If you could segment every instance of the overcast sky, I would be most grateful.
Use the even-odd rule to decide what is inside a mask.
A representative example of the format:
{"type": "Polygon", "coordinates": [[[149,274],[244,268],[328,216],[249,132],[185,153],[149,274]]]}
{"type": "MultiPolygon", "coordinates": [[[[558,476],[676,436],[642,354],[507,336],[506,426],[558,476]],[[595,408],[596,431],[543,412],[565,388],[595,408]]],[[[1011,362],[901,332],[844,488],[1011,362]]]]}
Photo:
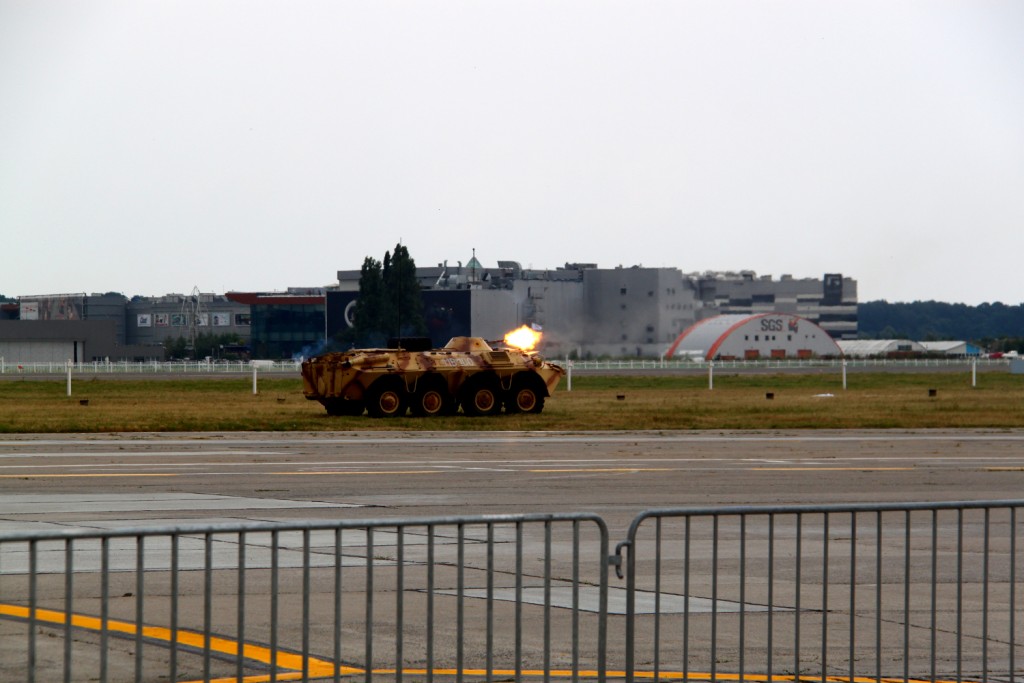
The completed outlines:
{"type": "Polygon", "coordinates": [[[419,266],[469,260],[473,249],[485,267],[513,259],[525,267],[553,268],[568,262],[677,267],[685,272],[750,269],[763,274],[814,277],[837,271],[858,280],[860,301],[1024,302],[1024,1],[623,1],[270,2],[263,0],[0,0],[0,293],[8,295],[119,291],[129,295],[320,286],[403,242],[419,266]]]}

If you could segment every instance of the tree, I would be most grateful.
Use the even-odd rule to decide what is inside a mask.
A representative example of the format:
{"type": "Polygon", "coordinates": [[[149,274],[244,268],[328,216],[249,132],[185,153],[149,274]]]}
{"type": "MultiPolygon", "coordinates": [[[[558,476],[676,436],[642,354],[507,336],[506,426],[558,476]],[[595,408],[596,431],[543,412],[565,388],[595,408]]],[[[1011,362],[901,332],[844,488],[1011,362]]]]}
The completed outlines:
{"type": "Polygon", "coordinates": [[[359,285],[359,296],[355,303],[354,316],[354,325],[344,336],[346,341],[363,346],[381,346],[384,340],[379,338],[384,325],[382,320],[384,296],[382,273],[382,263],[367,255],[362,264],[359,285]]]}
{"type": "Polygon", "coordinates": [[[359,295],[355,305],[353,327],[339,336],[342,342],[364,347],[377,347],[385,345],[388,338],[403,336],[425,336],[426,330],[420,286],[416,277],[416,266],[406,247],[398,243],[393,252],[386,252],[382,262],[367,255],[362,265],[359,284],[359,295]]]}
{"type": "Polygon", "coordinates": [[[985,348],[992,350],[1010,350],[1017,347],[1024,334],[1024,305],[1009,305],[998,302],[970,306],[960,303],[955,304],[932,301],[917,301],[910,303],[891,303],[883,300],[858,304],[858,329],[862,338],[907,338],[919,340],[932,340],[951,339],[978,342],[985,348]]]}
{"type": "Polygon", "coordinates": [[[395,248],[393,255],[386,254],[382,271],[383,287],[385,295],[382,321],[385,330],[389,332],[389,336],[425,336],[426,326],[424,317],[421,290],[416,275],[416,266],[406,247],[398,243],[395,248]]]}
{"type": "Polygon", "coordinates": [[[196,336],[194,349],[188,349],[188,340],[181,336],[174,338],[169,337],[164,340],[163,345],[168,358],[177,359],[193,358],[200,359],[207,357],[222,358],[237,358],[241,355],[236,351],[225,353],[222,347],[228,346],[236,350],[245,344],[239,335],[232,333],[217,334],[211,333],[201,333],[196,336]]]}

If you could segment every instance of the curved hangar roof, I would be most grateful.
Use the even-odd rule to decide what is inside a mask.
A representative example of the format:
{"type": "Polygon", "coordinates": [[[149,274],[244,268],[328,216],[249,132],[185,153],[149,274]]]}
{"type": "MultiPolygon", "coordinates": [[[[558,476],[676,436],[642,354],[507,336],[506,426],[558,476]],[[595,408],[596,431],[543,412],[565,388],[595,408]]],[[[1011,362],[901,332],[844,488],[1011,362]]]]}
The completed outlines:
{"type": "Polygon", "coordinates": [[[709,360],[720,359],[805,358],[827,356],[842,356],[842,350],[827,332],[815,323],[796,315],[783,313],[766,313],[762,314],[739,314],[723,315],[703,320],[693,325],[680,334],[669,348],[665,356],[670,358],[679,355],[709,360]]]}

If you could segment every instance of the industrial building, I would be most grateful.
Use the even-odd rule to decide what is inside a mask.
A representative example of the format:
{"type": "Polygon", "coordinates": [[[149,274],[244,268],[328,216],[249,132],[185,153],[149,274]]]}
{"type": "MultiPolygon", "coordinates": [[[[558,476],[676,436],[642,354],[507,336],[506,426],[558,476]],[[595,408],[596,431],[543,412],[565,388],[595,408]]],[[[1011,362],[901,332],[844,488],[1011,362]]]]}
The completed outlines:
{"type": "Polygon", "coordinates": [[[269,293],[255,293],[229,292],[225,297],[235,305],[245,307],[250,321],[248,338],[253,358],[274,359],[313,355],[325,346],[325,291],[321,288],[290,288],[287,292],[269,293]]]}
{"type": "Polygon", "coordinates": [[[25,362],[133,360],[161,360],[165,358],[164,342],[169,339],[192,338],[198,334],[236,334],[243,342],[249,339],[249,306],[231,301],[222,295],[194,293],[189,295],[171,294],[160,297],[127,297],[120,293],[32,295],[18,297],[17,319],[0,320],[0,356],[25,362]]]}
{"type": "Polygon", "coordinates": [[[712,272],[688,275],[687,279],[696,289],[703,317],[721,314],[751,314],[773,312],[794,314],[816,323],[836,339],[857,339],[857,294],[856,281],[837,273],[826,273],[822,279],[810,278],[795,278],[790,275],[782,275],[777,281],[770,276],[758,276],[752,270],[737,272],[712,272]]]}
{"type": "Polygon", "coordinates": [[[799,316],[785,313],[762,313],[753,315],[737,314],[722,315],[702,320],[684,331],[670,346],[666,357],[684,357],[703,360],[756,360],[764,358],[781,359],[800,359],[838,357],[843,355],[840,346],[821,326],[799,316]]]}
{"type": "Polygon", "coordinates": [[[25,321],[0,319],[0,357],[9,364],[35,362],[54,363],[98,361],[153,358],[151,349],[147,347],[126,346],[117,342],[116,322],[109,320],[47,320],[25,321]]]}
{"type": "MultiPolygon", "coordinates": [[[[428,331],[437,346],[460,334],[498,340],[508,331],[526,323],[544,330],[546,354],[561,357],[660,357],[692,324],[721,315],[784,313],[801,316],[839,340],[857,337],[857,281],[834,273],[820,278],[760,277],[751,271],[687,274],[676,268],[623,267],[601,268],[595,263],[569,263],[554,269],[528,269],[513,261],[498,261],[495,267],[485,267],[474,255],[464,264],[417,267],[428,331]]],[[[203,334],[233,334],[249,345],[256,358],[293,358],[317,353],[351,326],[361,271],[341,270],[335,283],[325,287],[290,288],[285,292],[248,292],[171,294],[160,297],[126,297],[118,293],[24,296],[18,299],[19,316],[5,307],[4,315],[26,321],[110,320],[114,325],[113,359],[161,359],[166,341],[203,334]]],[[[93,360],[95,344],[86,344],[84,360],[93,360]]]]}
{"type": "MultiPolygon", "coordinates": [[[[525,323],[544,329],[546,352],[551,355],[659,357],[691,324],[720,314],[791,313],[818,325],[835,338],[856,338],[857,281],[838,274],[826,274],[822,279],[757,277],[753,272],[686,274],[675,268],[622,267],[603,269],[588,263],[566,263],[563,267],[549,270],[524,269],[515,261],[499,261],[496,268],[483,267],[475,255],[464,265],[449,266],[448,262],[417,270],[433,341],[444,344],[451,332],[493,338],[525,323]]],[[[338,271],[338,285],[327,290],[327,332],[330,337],[352,324],[342,314],[353,309],[361,271],[338,271]]]]}
{"type": "Polygon", "coordinates": [[[949,357],[979,357],[982,353],[982,349],[976,345],[965,341],[922,341],[920,343],[928,354],[949,357]]]}

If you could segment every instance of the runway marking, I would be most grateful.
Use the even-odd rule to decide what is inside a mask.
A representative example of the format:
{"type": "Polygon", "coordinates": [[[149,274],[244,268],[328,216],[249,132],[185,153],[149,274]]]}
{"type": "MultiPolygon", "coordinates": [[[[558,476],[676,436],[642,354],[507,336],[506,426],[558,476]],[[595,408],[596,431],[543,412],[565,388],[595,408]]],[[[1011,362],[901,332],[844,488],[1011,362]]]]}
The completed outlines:
{"type": "MultiPolygon", "coordinates": [[[[427,433],[422,436],[408,436],[406,432],[395,436],[374,436],[341,438],[219,439],[213,442],[190,439],[162,439],[145,442],[104,438],[64,439],[0,439],[0,448],[65,447],[73,445],[130,447],[150,448],[157,446],[201,446],[207,443],[218,447],[237,446],[250,451],[217,451],[224,454],[268,453],[254,450],[257,446],[276,447],[296,445],[305,446],[336,445],[391,445],[398,444],[475,446],[480,444],[561,443],[770,443],[788,442],[807,443],[949,442],[1024,442],[1024,434],[989,433],[945,434],[913,433],[890,434],[877,432],[857,435],[839,434],[795,434],[791,432],[752,435],[744,434],[683,434],[679,435],[623,434],[619,433],[605,434],[599,432],[546,434],[529,432],[478,433],[452,437],[449,433],[427,433]]],[[[0,457],[25,455],[25,453],[0,453],[0,457]]],[[[121,450],[118,455],[128,455],[121,450]]]]}
{"type": "Polygon", "coordinates": [[[748,468],[748,471],[858,471],[862,472],[875,471],[910,471],[916,469],[913,467],[873,467],[869,466],[857,467],[829,467],[825,466],[807,467],[794,466],[792,467],[756,467],[748,468]]]}
{"type": "MultiPolygon", "coordinates": [[[[36,609],[32,613],[28,607],[0,603],[0,616],[28,622],[34,615],[35,621],[63,627],[70,621],[71,627],[98,632],[105,631],[130,636],[140,635],[145,638],[168,646],[179,645],[203,651],[208,642],[210,651],[238,657],[240,644],[236,640],[208,635],[201,632],[183,629],[175,631],[162,627],[144,626],[140,628],[137,624],[108,618],[105,623],[100,618],[79,614],[69,614],[58,610],[36,609]]],[[[273,658],[269,648],[244,642],[241,646],[241,656],[245,659],[266,665],[302,672],[304,664],[308,665],[310,674],[319,676],[334,675],[335,663],[312,657],[303,658],[301,654],[278,650],[273,658]]],[[[341,666],[339,672],[345,675],[360,673],[363,669],[341,666]]]]}
{"type": "Polygon", "coordinates": [[[628,468],[575,468],[553,469],[529,469],[524,471],[530,473],[611,473],[636,472],[653,472],[676,471],[682,471],[682,468],[648,468],[630,467],[628,468]]]}
{"type": "MultiPolygon", "coordinates": [[[[209,471],[177,472],[79,472],[53,473],[24,471],[16,474],[0,474],[0,479],[22,479],[131,478],[180,478],[222,476],[243,476],[249,474],[290,477],[343,475],[362,476],[383,475],[387,476],[447,474],[455,471],[464,472],[528,473],[533,474],[560,473],[613,473],[680,472],[691,470],[730,470],[729,465],[735,465],[735,471],[777,471],[788,472],[811,471],[850,471],[869,472],[910,471],[931,465],[957,466],[967,471],[996,472],[1024,472],[1024,466],[981,466],[967,458],[920,458],[918,466],[878,466],[869,464],[848,466],[807,466],[796,464],[786,466],[779,460],[779,466],[749,466],[750,459],[728,460],[716,459],[686,460],[696,466],[654,467],[549,467],[545,468],[529,467],[534,461],[512,468],[470,467],[456,467],[448,465],[433,465],[433,469],[399,470],[376,470],[315,469],[265,472],[257,470],[226,472],[209,471]]],[[[0,470],[7,469],[35,469],[34,465],[11,467],[0,466],[0,470]]],[[[134,466],[127,464],[115,465],[105,464],[94,467],[126,468],[134,466]]],[[[856,461],[856,458],[843,458],[842,461],[856,461]]],[[[320,467],[329,468],[329,463],[320,467]]],[[[254,463],[245,463],[251,467],[254,463]]]]}
{"type": "MultiPolygon", "coordinates": [[[[168,647],[183,646],[201,652],[208,646],[211,652],[237,657],[241,651],[242,659],[283,670],[265,674],[242,677],[244,683],[264,683],[274,680],[299,680],[308,677],[348,676],[366,673],[364,669],[342,665],[317,657],[280,649],[272,655],[270,648],[185,629],[173,630],[156,626],[139,626],[135,623],[113,619],[103,620],[94,616],[43,609],[0,603],[0,617],[27,622],[34,618],[35,622],[60,627],[70,627],[97,632],[103,631],[133,637],[140,635],[150,641],[168,647]]],[[[716,672],[715,676],[701,672],[658,671],[659,678],[683,681],[755,681],[761,683],[797,683],[826,681],[832,683],[926,683],[925,679],[884,678],[836,676],[813,676],[738,674],[716,672]]],[[[513,677],[517,673],[514,669],[446,668],[373,668],[370,673],[381,675],[399,674],[417,676],[456,676],[460,674],[478,677],[492,676],[513,677]]],[[[518,673],[526,677],[597,678],[600,673],[595,670],[543,670],[529,669],[518,673]]],[[[634,678],[655,679],[654,671],[634,671],[634,678]]],[[[239,679],[232,677],[212,679],[208,683],[236,683],[239,679]]],[[[606,678],[625,678],[625,671],[606,671],[606,678]]],[[[954,683],[940,680],[931,683],[954,683]]],[[[199,680],[186,683],[204,683],[199,680]]]]}
{"type": "Polygon", "coordinates": [[[80,478],[111,477],[175,477],[180,475],[173,473],[88,473],[66,474],[25,473],[23,474],[0,474],[0,478],[7,479],[42,478],[80,478]]]}
{"type": "Polygon", "coordinates": [[[369,471],[347,470],[317,470],[313,471],[288,471],[272,472],[266,473],[271,475],[290,476],[312,476],[335,475],[402,475],[425,474],[444,474],[445,472],[438,470],[389,470],[369,471]]]}

